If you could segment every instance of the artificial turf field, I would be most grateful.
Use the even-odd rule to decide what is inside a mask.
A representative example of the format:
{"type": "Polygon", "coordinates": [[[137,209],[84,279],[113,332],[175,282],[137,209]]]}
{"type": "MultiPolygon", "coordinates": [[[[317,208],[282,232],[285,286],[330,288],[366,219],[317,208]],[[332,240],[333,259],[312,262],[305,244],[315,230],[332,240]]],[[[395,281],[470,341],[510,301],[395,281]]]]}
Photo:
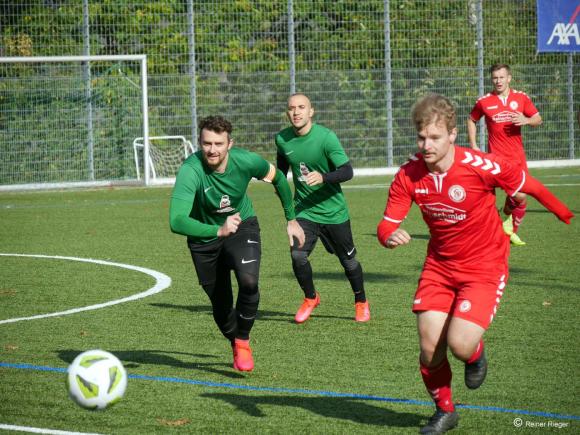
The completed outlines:
{"type": "MultiPolygon", "coordinates": [[[[414,316],[409,309],[426,250],[428,232],[415,206],[403,225],[413,237],[411,245],[391,251],[380,247],[375,236],[376,223],[381,219],[390,177],[359,177],[345,184],[358,256],[363,266],[372,318],[368,324],[355,324],[352,292],[336,258],[327,254],[319,243],[311,257],[321,304],[308,322],[297,326],[292,319],[303,296],[293,277],[282,212],[272,186],[253,182],[249,191],[262,227],[261,303],[251,339],[257,368],[246,375],[232,370],[231,349],[214,324],[209,303],[198,283],[184,238],[168,231],[169,188],[125,188],[40,192],[0,192],[0,254],[23,254],[93,259],[116,264],[84,262],[72,259],[0,255],[0,429],[35,429],[118,434],[185,433],[286,434],[415,433],[434,411],[418,372],[418,343],[414,316]],[[106,411],[86,411],[69,400],[64,384],[66,367],[79,352],[98,347],[118,355],[131,376],[123,401],[106,411]],[[172,279],[170,286],[147,297],[94,310],[52,317],[9,321],[127,298],[161,285],[152,275],[130,267],[156,271],[172,279]]],[[[474,392],[463,385],[463,365],[452,358],[454,398],[462,416],[456,433],[580,433],[580,224],[577,218],[567,227],[530,198],[528,212],[520,233],[527,246],[512,249],[509,281],[497,315],[485,337],[490,368],[485,384],[474,392]]],[[[560,168],[531,171],[579,216],[580,212],[580,168],[560,168]]]]}

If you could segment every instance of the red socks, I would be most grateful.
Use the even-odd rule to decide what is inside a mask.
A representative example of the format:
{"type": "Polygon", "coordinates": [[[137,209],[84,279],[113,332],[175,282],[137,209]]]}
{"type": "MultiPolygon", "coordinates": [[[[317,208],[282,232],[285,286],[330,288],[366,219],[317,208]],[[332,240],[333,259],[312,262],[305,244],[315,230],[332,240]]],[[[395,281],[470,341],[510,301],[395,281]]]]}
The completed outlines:
{"type": "Polygon", "coordinates": [[[506,215],[512,215],[513,221],[513,229],[514,233],[517,233],[518,229],[522,222],[526,213],[526,200],[518,204],[512,197],[507,196],[505,201],[504,210],[503,210],[506,215]]]}
{"type": "Polygon", "coordinates": [[[478,360],[480,357],[482,353],[484,348],[484,343],[481,339],[476,348],[476,349],[469,359],[465,362],[468,364],[471,364],[478,360]]]}
{"type": "Polygon", "coordinates": [[[453,412],[455,408],[452,399],[451,382],[452,374],[448,359],[445,359],[439,366],[431,368],[427,367],[420,363],[420,370],[424,383],[436,406],[445,412],[453,412]]]}
{"type": "Polygon", "coordinates": [[[526,204],[525,202],[514,208],[512,212],[513,224],[513,229],[514,233],[517,233],[518,229],[522,222],[526,213],[526,204]]]}

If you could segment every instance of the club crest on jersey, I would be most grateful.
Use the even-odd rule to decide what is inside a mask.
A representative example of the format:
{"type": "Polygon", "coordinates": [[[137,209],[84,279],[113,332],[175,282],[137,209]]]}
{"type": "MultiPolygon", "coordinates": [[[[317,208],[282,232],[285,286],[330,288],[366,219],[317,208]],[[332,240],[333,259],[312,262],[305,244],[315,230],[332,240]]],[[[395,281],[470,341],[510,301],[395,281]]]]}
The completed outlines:
{"type": "Polygon", "coordinates": [[[230,212],[234,210],[231,206],[229,195],[222,195],[220,202],[219,209],[215,211],[218,213],[225,213],[230,212]]]}
{"type": "Polygon", "coordinates": [[[300,162],[299,165],[301,175],[299,176],[298,180],[302,182],[306,182],[306,178],[307,176],[310,172],[307,166],[304,162],[300,162]]]}
{"type": "Polygon", "coordinates": [[[459,311],[463,313],[469,312],[471,309],[471,302],[468,300],[463,300],[460,305],[459,307],[459,311]]]}
{"type": "Polygon", "coordinates": [[[513,110],[517,110],[519,106],[518,105],[517,101],[512,101],[509,103],[509,107],[513,110]]]}
{"type": "Polygon", "coordinates": [[[454,185],[449,188],[448,192],[449,198],[453,201],[457,203],[464,201],[466,197],[466,193],[464,188],[462,186],[458,185],[454,185]]]}

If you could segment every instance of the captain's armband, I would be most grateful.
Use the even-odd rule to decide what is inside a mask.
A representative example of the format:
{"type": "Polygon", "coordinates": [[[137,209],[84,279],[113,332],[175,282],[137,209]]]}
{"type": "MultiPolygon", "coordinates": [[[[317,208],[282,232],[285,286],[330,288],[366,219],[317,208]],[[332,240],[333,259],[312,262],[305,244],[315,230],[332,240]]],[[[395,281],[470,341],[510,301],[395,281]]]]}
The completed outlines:
{"type": "Polygon", "coordinates": [[[270,163],[269,166],[269,170],[267,174],[262,179],[262,181],[269,183],[272,183],[276,175],[276,170],[275,166],[270,163]]]}

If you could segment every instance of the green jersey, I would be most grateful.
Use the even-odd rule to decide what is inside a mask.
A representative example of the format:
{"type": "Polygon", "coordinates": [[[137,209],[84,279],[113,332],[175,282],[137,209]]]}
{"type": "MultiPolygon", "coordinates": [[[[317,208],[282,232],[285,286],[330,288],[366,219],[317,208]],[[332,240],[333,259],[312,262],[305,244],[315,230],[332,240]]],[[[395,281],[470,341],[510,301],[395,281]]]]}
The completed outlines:
{"type": "Polygon", "coordinates": [[[316,171],[322,174],[328,173],[347,163],[349,160],[337,136],[332,130],[317,124],[313,124],[310,130],[305,136],[298,136],[292,127],[287,128],[278,133],[275,138],[278,153],[286,158],[291,168],[295,187],[294,203],[297,217],[324,224],[341,224],[349,219],[348,209],[343,192],[339,183],[324,183],[309,187],[304,181],[303,177],[311,171],[316,171]]]}
{"type": "Polygon", "coordinates": [[[189,217],[197,221],[195,235],[189,234],[187,239],[196,243],[205,243],[217,238],[217,230],[231,214],[239,213],[242,221],[255,215],[252,203],[246,192],[252,178],[262,179],[267,175],[271,164],[258,155],[240,148],[232,147],[229,151],[227,166],[223,173],[217,173],[206,166],[203,161],[202,151],[195,152],[185,160],[178,173],[172,194],[172,198],[188,201],[193,204],[189,217]]]}

